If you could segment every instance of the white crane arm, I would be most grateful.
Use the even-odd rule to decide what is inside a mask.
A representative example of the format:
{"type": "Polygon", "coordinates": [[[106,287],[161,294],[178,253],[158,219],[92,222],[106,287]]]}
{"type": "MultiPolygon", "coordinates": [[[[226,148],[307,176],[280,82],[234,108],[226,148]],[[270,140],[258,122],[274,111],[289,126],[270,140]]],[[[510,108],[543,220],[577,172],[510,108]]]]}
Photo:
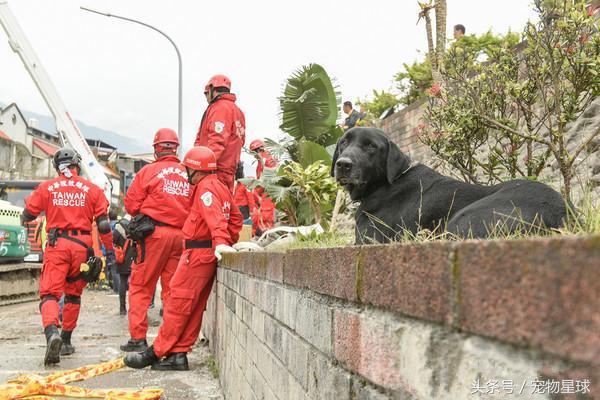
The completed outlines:
{"type": "Polygon", "coordinates": [[[6,32],[11,49],[18,54],[54,117],[57,130],[63,146],[67,146],[78,152],[82,158],[81,169],[86,176],[103,190],[109,202],[111,201],[111,185],[109,180],[92,152],[79,128],[67,110],[50,78],[10,9],[6,0],[0,0],[0,23],[6,32]]]}

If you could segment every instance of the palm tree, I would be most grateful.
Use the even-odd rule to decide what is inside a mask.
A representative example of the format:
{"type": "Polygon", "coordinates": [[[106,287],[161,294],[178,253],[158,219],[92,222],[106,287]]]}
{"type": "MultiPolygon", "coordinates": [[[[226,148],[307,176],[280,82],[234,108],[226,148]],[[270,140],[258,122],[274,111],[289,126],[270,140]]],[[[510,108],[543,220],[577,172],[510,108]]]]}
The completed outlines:
{"type": "Polygon", "coordinates": [[[432,68],[432,75],[434,82],[440,83],[442,79],[440,71],[443,64],[443,58],[445,50],[446,38],[446,25],[447,5],[446,0],[436,0],[435,4],[431,2],[427,3],[418,2],[420,8],[419,17],[417,23],[422,19],[425,19],[427,37],[428,41],[428,54],[432,68]],[[435,47],[431,20],[429,13],[431,9],[435,9],[436,24],[435,47]]]}
{"type": "Polygon", "coordinates": [[[433,69],[437,69],[437,58],[435,53],[435,49],[433,39],[432,25],[430,16],[429,11],[434,8],[433,3],[424,3],[418,2],[421,9],[417,23],[418,24],[421,19],[425,19],[426,29],[428,44],[428,54],[432,68],[433,69]]]}
{"type": "Polygon", "coordinates": [[[443,58],[445,50],[446,40],[446,21],[447,7],[446,0],[436,0],[435,4],[436,24],[436,55],[438,68],[438,72],[441,67],[443,62],[443,58]]]}

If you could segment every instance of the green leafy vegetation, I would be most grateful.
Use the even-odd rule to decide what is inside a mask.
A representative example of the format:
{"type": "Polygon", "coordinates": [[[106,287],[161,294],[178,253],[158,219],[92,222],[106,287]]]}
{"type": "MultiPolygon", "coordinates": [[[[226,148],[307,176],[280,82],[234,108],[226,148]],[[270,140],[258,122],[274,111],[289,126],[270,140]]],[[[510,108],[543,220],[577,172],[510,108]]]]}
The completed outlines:
{"type": "Polygon", "coordinates": [[[600,37],[597,33],[599,21],[588,15],[583,3],[567,1],[538,2],[535,6],[540,18],[538,23],[528,23],[523,32],[524,41],[517,52],[512,46],[513,37],[500,42],[485,39],[487,62],[479,62],[472,51],[466,51],[470,46],[454,46],[447,51],[442,85],[434,84],[428,91],[430,102],[424,121],[419,127],[422,141],[430,147],[438,157],[459,171],[465,180],[477,183],[493,183],[512,178],[536,179],[553,161],[557,163],[562,177],[563,194],[570,199],[573,174],[582,154],[600,131],[587,132],[576,147],[567,146],[567,125],[578,119],[600,92],[600,37]]]}

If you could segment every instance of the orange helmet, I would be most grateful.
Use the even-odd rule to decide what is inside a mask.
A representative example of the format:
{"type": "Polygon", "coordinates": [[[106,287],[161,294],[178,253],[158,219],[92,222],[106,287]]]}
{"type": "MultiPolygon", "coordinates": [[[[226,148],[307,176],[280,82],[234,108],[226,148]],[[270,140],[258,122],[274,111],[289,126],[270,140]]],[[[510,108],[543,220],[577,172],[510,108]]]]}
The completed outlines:
{"type": "Polygon", "coordinates": [[[200,171],[214,171],[217,169],[217,165],[216,158],[212,150],[207,147],[201,146],[196,146],[189,150],[185,155],[182,164],[187,167],[193,170],[200,171]]]}
{"type": "Polygon", "coordinates": [[[256,139],[251,142],[249,147],[251,151],[253,151],[257,150],[257,149],[265,146],[265,145],[264,141],[260,139],[256,139]]]}
{"type": "Polygon", "coordinates": [[[231,81],[227,76],[223,75],[215,75],[209,80],[205,87],[205,92],[208,92],[211,86],[214,87],[225,87],[229,89],[231,89],[231,81]]]}
{"type": "Polygon", "coordinates": [[[167,128],[160,128],[156,133],[154,137],[153,146],[159,144],[172,143],[179,147],[179,139],[177,134],[174,130],[167,128]]]}

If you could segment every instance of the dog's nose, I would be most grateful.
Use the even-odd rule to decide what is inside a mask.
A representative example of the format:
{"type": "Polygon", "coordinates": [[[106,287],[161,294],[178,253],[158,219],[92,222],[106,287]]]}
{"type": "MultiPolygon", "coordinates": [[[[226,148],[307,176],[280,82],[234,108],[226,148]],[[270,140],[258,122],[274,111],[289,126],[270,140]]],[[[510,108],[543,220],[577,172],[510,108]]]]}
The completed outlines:
{"type": "Polygon", "coordinates": [[[336,167],[342,172],[348,172],[352,169],[353,163],[351,162],[353,161],[348,158],[339,158],[336,163],[336,167]]]}

